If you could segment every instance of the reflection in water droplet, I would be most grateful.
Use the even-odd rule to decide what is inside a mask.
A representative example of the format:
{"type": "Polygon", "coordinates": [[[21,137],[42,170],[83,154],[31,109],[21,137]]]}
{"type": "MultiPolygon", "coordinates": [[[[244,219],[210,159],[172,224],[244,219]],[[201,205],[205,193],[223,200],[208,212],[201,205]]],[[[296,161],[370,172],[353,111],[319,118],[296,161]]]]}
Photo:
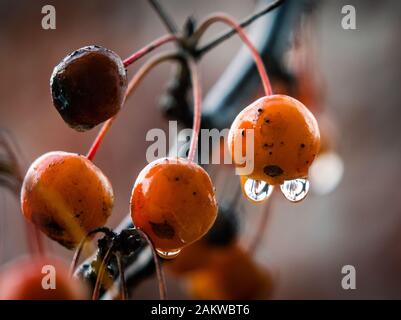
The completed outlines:
{"type": "Polygon", "coordinates": [[[181,251],[181,249],[179,249],[171,251],[163,251],[159,249],[156,248],[156,251],[159,256],[164,259],[172,259],[178,256],[178,255],[181,251]]]}
{"type": "Polygon", "coordinates": [[[265,182],[260,180],[246,179],[245,184],[244,182],[243,189],[245,194],[248,198],[250,200],[254,202],[260,202],[266,200],[271,195],[273,191],[273,187],[265,182]]]}
{"type": "Polygon", "coordinates": [[[291,180],[285,181],[281,186],[280,184],[280,188],[282,192],[287,199],[292,202],[297,202],[301,201],[305,198],[308,193],[310,184],[308,180],[306,179],[293,179],[295,180],[291,180]]]}
{"type": "Polygon", "coordinates": [[[335,190],[341,181],[344,171],[344,164],[342,158],[338,154],[333,151],[329,151],[318,155],[310,168],[310,172],[309,177],[312,184],[312,190],[316,193],[320,195],[327,194],[335,190]]]}

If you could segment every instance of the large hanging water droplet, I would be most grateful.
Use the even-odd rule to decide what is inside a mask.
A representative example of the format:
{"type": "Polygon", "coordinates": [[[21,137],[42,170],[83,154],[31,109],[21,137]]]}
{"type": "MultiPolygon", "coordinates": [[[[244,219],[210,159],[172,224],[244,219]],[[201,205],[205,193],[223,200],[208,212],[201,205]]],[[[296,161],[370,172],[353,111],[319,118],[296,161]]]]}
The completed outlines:
{"type": "Polygon", "coordinates": [[[181,251],[181,249],[179,249],[171,251],[164,251],[156,248],[156,251],[159,256],[164,259],[172,259],[178,256],[181,251]]]}
{"type": "Polygon", "coordinates": [[[300,179],[289,180],[280,185],[280,188],[283,194],[289,201],[293,202],[297,202],[301,201],[305,198],[308,193],[310,184],[308,180],[299,178],[300,179]]]}
{"type": "Polygon", "coordinates": [[[244,182],[243,188],[244,192],[248,199],[254,202],[261,202],[267,199],[272,194],[273,190],[273,186],[270,185],[264,181],[260,180],[246,179],[245,184],[244,182]]]}

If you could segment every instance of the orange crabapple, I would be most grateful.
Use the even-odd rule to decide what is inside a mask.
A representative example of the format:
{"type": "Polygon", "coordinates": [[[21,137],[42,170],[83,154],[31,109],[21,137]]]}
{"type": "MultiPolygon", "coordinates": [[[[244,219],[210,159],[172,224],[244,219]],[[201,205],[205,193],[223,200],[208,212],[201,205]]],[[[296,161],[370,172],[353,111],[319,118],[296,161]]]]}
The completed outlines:
{"type": "Polygon", "coordinates": [[[237,140],[243,154],[246,147],[246,133],[247,129],[253,130],[254,136],[254,167],[253,172],[246,177],[255,180],[264,181],[270,185],[278,185],[283,183],[284,181],[307,177],[309,168],[319,151],[320,143],[320,135],[317,121],[311,112],[299,101],[289,96],[283,95],[270,95],[258,99],[239,113],[235,119],[230,129],[228,141],[229,147],[235,165],[241,167],[241,163],[236,162],[234,149],[237,140]]]}
{"type": "Polygon", "coordinates": [[[84,156],[72,153],[58,151],[44,154],[34,161],[28,170],[23,183],[21,194],[21,205],[23,214],[27,220],[34,224],[49,237],[67,248],[73,248],[77,246],[87,233],[105,224],[111,213],[114,201],[112,186],[106,176],[89,160],[84,156]]]}
{"type": "Polygon", "coordinates": [[[134,225],[148,235],[159,255],[164,258],[173,258],[179,253],[181,249],[199,239],[208,232],[216,218],[218,209],[213,184],[207,172],[201,167],[192,161],[182,158],[161,158],[149,164],[140,172],[132,190],[131,201],[131,215],[134,225]]]}

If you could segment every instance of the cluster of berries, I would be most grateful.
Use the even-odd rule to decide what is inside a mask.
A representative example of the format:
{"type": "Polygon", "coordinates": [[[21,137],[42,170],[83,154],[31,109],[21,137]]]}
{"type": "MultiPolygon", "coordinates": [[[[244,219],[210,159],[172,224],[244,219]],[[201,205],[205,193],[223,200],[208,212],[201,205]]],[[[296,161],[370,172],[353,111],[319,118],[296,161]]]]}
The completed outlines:
{"type": "MultiPolygon", "coordinates": [[[[173,258],[185,247],[202,238],[214,224],[218,210],[214,187],[208,173],[193,161],[200,124],[200,99],[199,80],[193,74],[192,83],[194,90],[194,133],[188,158],[163,158],[148,164],[139,174],[134,184],[130,201],[133,225],[147,234],[160,257],[173,258]]],[[[319,150],[320,138],[317,122],[311,112],[299,101],[288,96],[272,94],[266,72],[260,57],[241,28],[229,18],[217,16],[208,20],[203,26],[208,26],[211,22],[220,21],[232,26],[251,50],[261,75],[266,95],[245,108],[235,119],[230,129],[229,146],[235,165],[240,167],[244,164],[235,162],[234,141],[241,140],[241,149],[246,150],[245,130],[254,130],[254,171],[242,179],[244,186],[251,180],[254,194],[261,183],[270,187],[280,185],[283,192],[292,201],[299,200],[293,193],[293,182],[307,177],[309,168],[319,150]]],[[[98,167],[92,163],[93,152],[86,156],[58,151],[46,153],[33,162],[25,176],[21,193],[21,205],[24,216],[48,236],[68,248],[76,248],[86,235],[97,228],[104,226],[112,212],[114,197],[111,183],[98,167]]],[[[75,51],[62,60],[55,68],[50,81],[53,104],[68,125],[78,131],[86,131],[105,121],[107,125],[115,118],[126,100],[130,86],[127,82],[126,67],[135,59],[123,60],[115,53],[99,46],[88,46],[75,51]]],[[[230,248],[227,258],[216,263],[216,273],[226,271],[225,265],[233,259],[247,263],[241,250],[235,245],[230,248]]],[[[158,45],[178,38],[170,36],[159,41],[158,45]]],[[[190,63],[190,72],[195,73],[190,63]]],[[[148,52],[142,49],[141,54],[148,52]]]]}

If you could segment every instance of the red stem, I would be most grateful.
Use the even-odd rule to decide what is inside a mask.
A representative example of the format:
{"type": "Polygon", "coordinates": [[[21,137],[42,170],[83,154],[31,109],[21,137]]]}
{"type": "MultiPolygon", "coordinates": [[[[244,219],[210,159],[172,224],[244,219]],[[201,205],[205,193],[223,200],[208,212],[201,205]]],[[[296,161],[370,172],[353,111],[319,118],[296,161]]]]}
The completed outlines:
{"type": "Polygon", "coordinates": [[[86,157],[91,161],[92,161],[97,152],[100,145],[104,139],[105,136],[109,130],[116,116],[113,116],[113,117],[107,120],[102,127],[95,139],[93,143],[88,152],[86,157]]]}
{"type": "Polygon", "coordinates": [[[157,48],[166,43],[173,41],[177,41],[178,39],[176,35],[171,34],[167,34],[151,42],[151,43],[134,53],[123,61],[124,66],[126,67],[128,66],[142,57],[157,48]]]}
{"type": "Polygon", "coordinates": [[[200,78],[197,66],[195,61],[190,57],[187,58],[188,64],[190,71],[193,90],[194,109],[193,128],[190,147],[188,154],[188,159],[193,163],[195,156],[197,147],[200,128],[201,118],[201,104],[202,94],[201,89],[200,78]]]}
{"type": "Polygon", "coordinates": [[[208,18],[202,23],[197,32],[199,37],[203,34],[210,25],[216,22],[222,22],[230,26],[235,29],[241,39],[251,52],[261,78],[266,96],[271,95],[272,93],[271,85],[264,65],[261,57],[257,50],[241,26],[232,18],[224,14],[216,14],[208,18]]]}
{"type": "MultiPolygon", "coordinates": [[[[133,77],[129,83],[125,95],[123,105],[127,99],[136,88],[142,80],[153,67],[164,61],[172,59],[178,59],[180,56],[176,54],[165,54],[163,55],[157,56],[149,61],[141,67],[133,77]]],[[[92,161],[98,149],[107,133],[111,127],[117,115],[106,121],[95,139],[89,151],[88,150],[87,158],[92,161]]]]}
{"type": "MultiPolygon", "coordinates": [[[[123,62],[124,66],[127,67],[155,49],[169,42],[174,41],[178,41],[178,36],[171,34],[167,34],[153,41],[149,44],[136,52],[127,58],[123,62]]],[[[92,161],[100,145],[111,126],[115,118],[115,116],[105,122],[105,123],[95,139],[87,155],[87,158],[92,161]]],[[[129,94],[129,89],[130,85],[129,84],[123,103],[124,105],[126,99],[129,94]]]]}

